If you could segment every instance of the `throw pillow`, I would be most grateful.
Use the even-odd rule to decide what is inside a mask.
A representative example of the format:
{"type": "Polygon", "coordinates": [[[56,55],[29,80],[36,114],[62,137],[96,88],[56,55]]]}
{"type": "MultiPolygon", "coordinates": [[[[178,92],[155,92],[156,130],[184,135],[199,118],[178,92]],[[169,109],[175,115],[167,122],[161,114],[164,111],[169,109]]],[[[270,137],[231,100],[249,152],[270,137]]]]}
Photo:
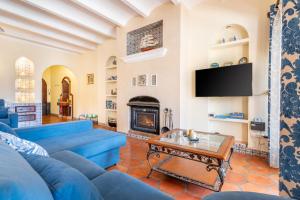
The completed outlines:
{"type": "Polygon", "coordinates": [[[35,154],[37,155],[49,157],[48,152],[43,148],[39,145],[33,142],[19,138],[14,135],[0,131],[0,139],[17,151],[20,152],[27,154],[35,154]]]}
{"type": "Polygon", "coordinates": [[[26,155],[22,154],[24,157],[39,174],[44,180],[48,185],[54,198],[54,200],[103,200],[103,198],[97,189],[96,186],[77,170],[62,162],[50,157],[45,157],[33,155],[26,155]]]}
{"type": "Polygon", "coordinates": [[[18,136],[14,129],[11,128],[11,127],[4,123],[0,122],[0,131],[12,134],[13,135],[18,136]]]}

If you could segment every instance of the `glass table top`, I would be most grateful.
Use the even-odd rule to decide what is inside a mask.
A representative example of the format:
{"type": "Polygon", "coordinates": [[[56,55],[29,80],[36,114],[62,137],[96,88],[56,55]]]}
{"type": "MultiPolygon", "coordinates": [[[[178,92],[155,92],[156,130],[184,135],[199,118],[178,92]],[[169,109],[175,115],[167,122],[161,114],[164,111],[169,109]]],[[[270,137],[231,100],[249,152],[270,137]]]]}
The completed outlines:
{"type": "Polygon", "coordinates": [[[197,141],[193,141],[189,139],[190,138],[186,136],[186,131],[182,130],[177,130],[179,131],[176,131],[161,137],[159,141],[177,145],[209,151],[214,152],[218,152],[219,149],[226,137],[227,136],[219,135],[220,134],[207,133],[195,131],[194,132],[196,136],[199,140],[197,141]]]}

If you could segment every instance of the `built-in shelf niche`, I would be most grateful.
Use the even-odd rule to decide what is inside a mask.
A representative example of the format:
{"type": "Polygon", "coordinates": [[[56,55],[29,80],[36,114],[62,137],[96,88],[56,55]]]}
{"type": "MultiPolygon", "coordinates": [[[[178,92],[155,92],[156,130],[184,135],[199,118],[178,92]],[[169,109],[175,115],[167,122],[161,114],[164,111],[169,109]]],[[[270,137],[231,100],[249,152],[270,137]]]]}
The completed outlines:
{"type": "MultiPolygon", "coordinates": [[[[249,136],[249,119],[251,119],[249,104],[250,97],[212,97],[208,99],[208,113],[218,115],[226,114],[234,112],[243,112],[245,115],[245,119],[231,119],[229,118],[223,119],[208,117],[208,127],[210,131],[215,132],[219,132],[225,134],[234,136],[236,141],[248,144],[249,136]]],[[[232,24],[234,25],[229,25],[223,28],[220,32],[216,34],[212,41],[211,49],[209,51],[209,64],[213,63],[217,63],[221,66],[224,66],[225,63],[232,62],[234,65],[239,64],[239,60],[243,57],[247,57],[250,63],[249,55],[249,51],[250,41],[249,35],[246,29],[242,25],[232,24]]],[[[241,82],[236,84],[242,84],[241,82]]]]}
{"type": "Polygon", "coordinates": [[[112,119],[116,121],[117,123],[117,109],[108,107],[108,104],[112,104],[110,102],[114,103],[116,106],[117,102],[117,77],[117,72],[118,66],[117,61],[118,61],[116,56],[110,56],[106,63],[105,70],[105,82],[106,88],[105,86],[106,92],[106,99],[105,104],[106,118],[105,120],[107,125],[109,125],[109,119],[112,119]],[[116,77],[116,79],[112,81],[112,77],[116,77]],[[112,92],[113,90],[113,94],[112,92]]]}

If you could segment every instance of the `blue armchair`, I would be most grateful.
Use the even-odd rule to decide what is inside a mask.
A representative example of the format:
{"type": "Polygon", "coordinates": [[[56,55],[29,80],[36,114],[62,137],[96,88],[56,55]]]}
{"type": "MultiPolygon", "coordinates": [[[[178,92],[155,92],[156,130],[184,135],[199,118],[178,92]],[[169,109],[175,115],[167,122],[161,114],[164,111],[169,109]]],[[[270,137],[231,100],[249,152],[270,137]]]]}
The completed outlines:
{"type": "Polygon", "coordinates": [[[0,99],[0,122],[4,123],[8,125],[13,128],[18,128],[18,114],[16,113],[10,113],[7,107],[5,107],[5,101],[2,99],[0,99]]]}

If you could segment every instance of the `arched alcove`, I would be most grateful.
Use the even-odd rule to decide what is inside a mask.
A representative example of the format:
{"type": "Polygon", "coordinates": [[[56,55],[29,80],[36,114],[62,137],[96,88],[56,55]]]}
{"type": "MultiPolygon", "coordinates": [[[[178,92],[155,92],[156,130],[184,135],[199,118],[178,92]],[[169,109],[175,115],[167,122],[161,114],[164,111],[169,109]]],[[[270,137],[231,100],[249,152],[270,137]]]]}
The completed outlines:
{"type": "Polygon", "coordinates": [[[35,95],[34,91],[35,87],[34,74],[34,63],[29,59],[25,57],[21,57],[16,60],[15,65],[16,77],[15,84],[15,88],[16,92],[15,95],[15,99],[16,103],[34,103],[35,101],[35,95]]]}

